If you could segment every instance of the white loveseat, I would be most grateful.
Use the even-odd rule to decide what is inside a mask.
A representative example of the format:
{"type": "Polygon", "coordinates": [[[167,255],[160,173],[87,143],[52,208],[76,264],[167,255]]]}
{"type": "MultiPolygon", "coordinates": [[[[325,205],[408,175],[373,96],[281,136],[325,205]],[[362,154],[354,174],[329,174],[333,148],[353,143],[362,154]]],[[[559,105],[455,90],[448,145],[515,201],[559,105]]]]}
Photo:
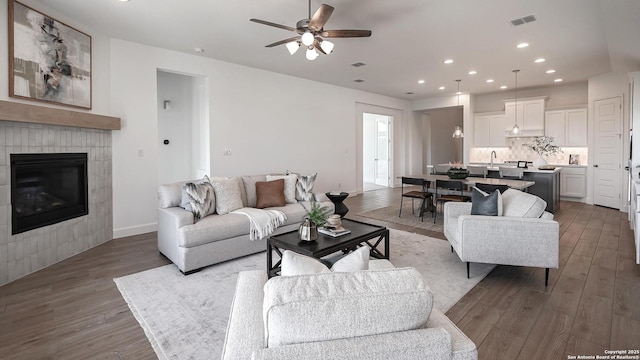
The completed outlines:
{"type": "Polygon", "coordinates": [[[547,202],[536,196],[513,189],[508,189],[502,195],[502,216],[471,215],[472,203],[446,203],[444,209],[444,232],[445,236],[461,260],[467,263],[467,277],[469,277],[469,262],[545,268],[545,287],[548,282],[549,268],[558,268],[559,258],[559,223],[553,220],[553,214],[544,211],[547,202]]]}
{"type": "Polygon", "coordinates": [[[258,270],[240,272],[228,324],[222,359],[285,360],[343,359],[348,360],[388,360],[442,359],[471,360],[478,358],[476,345],[441,312],[432,308],[433,296],[419,272],[412,268],[395,268],[388,260],[370,260],[369,270],[349,273],[334,272],[309,275],[281,276],[267,280],[266,272],[258,270]]]}
{"type": "MultiPolygon", "coordinates": [[[[266,251],[266,239],[250,241],[250,221],[244,214],[228,213],[223,215],[213,214],[196,221],[193,213],[181,207],[183,185],[189,181],[184,181],[160,186],[158,192],[159,199],[158,220],[158,247],[160,252],[178,266],[181,271],[186,274],[197,271],[204,267],[214,264],[259,252],[266,251]]],[[[288,203],[284,206],[269,208],[282,211],[286,216],[285,222],[275,230],[274,234],[297,230],[306,212],[303,203],[308,210],[312,203],[307,202],[288,203]]],[[[256,205],[256,194],[255,185],[257,181],[267,181],[267,175],[254,175],[233,178],[238,184],[243,207],[252,207],[256,205]]],[[[329,208],[333,212],[334,204],[328,201],[324,194],[314,193],[320,206],[329,208]]]]}

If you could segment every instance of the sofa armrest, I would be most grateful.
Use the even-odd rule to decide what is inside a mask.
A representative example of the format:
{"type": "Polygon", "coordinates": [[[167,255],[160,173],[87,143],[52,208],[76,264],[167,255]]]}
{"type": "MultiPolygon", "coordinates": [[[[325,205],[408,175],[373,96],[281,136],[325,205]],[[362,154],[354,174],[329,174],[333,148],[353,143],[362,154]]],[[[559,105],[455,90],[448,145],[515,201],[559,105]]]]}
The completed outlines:
{"type": "Polygon", "coordinates": [[[558,268],[559,248],[559,226],[557,221],[546,219],[473,215],[462,215],[458,217],[459,250],[458,254],[462,261],[553,268],[558,268]]]}
{"type": "Polygon", "coordinates": [[[442,328],[429,328],[374,335],[315,342],[304,343],[267,348],[255,351],[252,356],[251,360],[294,360],[303,359],[307,360],[322,359],[373,360],[446,359],[451,359],[451,335],[442,328]]]}
{"type": "Polygon", "coordinates": [[[192,225],[195,221],[193,213],[184,209],[180,207],[172,207],[168,208],[158,208],[158,219],[159,227],[161,223],[170,224],[173,229],[176,230],[186,225],[192,225]]]}
{"type": "Polygon", "coordinates": [[[262,317],[263,287],[267,280],[266,272],[262,270],[255,270],[251,271],[243,271],[239,273],[234,297],[231,307],[227,328],[222,356],[221,360],[244,359],[249,359],[252,353],[264,347],[264,331],[262,317]]]}

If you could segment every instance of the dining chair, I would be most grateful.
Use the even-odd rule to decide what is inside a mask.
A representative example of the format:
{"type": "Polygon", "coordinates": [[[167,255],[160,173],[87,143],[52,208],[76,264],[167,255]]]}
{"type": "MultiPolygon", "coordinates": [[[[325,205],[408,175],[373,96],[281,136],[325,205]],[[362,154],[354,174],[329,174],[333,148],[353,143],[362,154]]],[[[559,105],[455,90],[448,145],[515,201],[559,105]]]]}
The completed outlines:
{"type": "MultiPolygon", "coordinates": [[[[450,201],[457,202],[465,202],[470,201],[470,197],[464,195],[465,184],[461,181],[453,180],[436,180],[434,199],[435,201],[435,208],[433,212],[434,223],[436,223],[438,204],[443,204],[450,201]]],[[[441,205],[441,209],[443,209],[444,205],[441,205]]]]}
{"type": "Polygon", "coordinates": [[[415,214],[414,201],[416,199],[420,199],[420,217],[423,222],[424,213],[427,208],[431,208],[431,202],[433,195],[432,193],[428,192],[430,181],[425,179],[416,178],[402,177],[401,180],[401,200],[399,216],[400,218],[402,211],[404,198],[411,198],[412,204],[412,213],[415,214]],[[413,190],[404,192],[404,184],[409,185],[416,185],[421,186],[421,190],[413,190]]]}
{"type": "Polygon", "coordinates": [[[524,172],[523,168],[509,167],[499,166],[499,173],[501,178],[507,178],[522,179],[524,172]]]}
{"type": "Polygon", "coordinates": [[[466,167],[469,172],[469,176],[476,177],[482,177],[486,178],[488,173],[488,167],[486,166],[478,166],[470,165],[466,167]]]}
{"type": "Polygon", "coordinates": [[[491,193],[495,191],[496,189],[500,191],[500,193],[505,193],[503,192],[510,188],[506,185],[484,184],[486,183],[475,183],[475,187],[487,193],[491,193]]]}
{"type": "Polygon", "coordinates": [[[440,174],[440,175],[444,174],[446,175],[448,171],[451,167],[451,165],[447,164],[435,164],[433,167],[433,173],[436,174],[440,174]]]}

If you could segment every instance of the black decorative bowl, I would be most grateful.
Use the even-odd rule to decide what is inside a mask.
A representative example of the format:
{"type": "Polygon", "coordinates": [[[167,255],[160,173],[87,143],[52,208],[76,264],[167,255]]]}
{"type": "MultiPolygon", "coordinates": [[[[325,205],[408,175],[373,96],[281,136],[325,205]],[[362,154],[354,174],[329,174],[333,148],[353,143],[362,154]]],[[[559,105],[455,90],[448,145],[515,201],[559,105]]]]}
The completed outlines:
{"type": "Polygon", "coordinates": [[[452,168],[447,171],[447,173],[448,177],[452,179],[464,179],[468,177],[470,172],[466,169],[456,169],[452,168]]]}

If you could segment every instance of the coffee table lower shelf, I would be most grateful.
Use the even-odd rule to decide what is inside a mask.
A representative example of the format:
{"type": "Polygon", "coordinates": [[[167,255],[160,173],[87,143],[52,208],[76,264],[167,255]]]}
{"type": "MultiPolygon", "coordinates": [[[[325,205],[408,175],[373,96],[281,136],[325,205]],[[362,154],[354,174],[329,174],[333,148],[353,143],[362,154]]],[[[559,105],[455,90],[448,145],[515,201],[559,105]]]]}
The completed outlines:
{"type": "Polygon", "coordinates": [[[337,237],[333,237],[319,233],[318,239],[312,242],[299,240],[298,231],[293,231],[269,237],[267,241],[267,272],[269,278],[279,275],[281,268],[281,264],[282,254],[284,250],[290,250],[300,254],[319,259],[323,257],[340,251],[347,253],[365,244],[371,248],[370,256],[379,259],[389,259],[389,231],[386,227],[369,224],[363,222],[347,219],[342,219],[342,226],[350,230],[352,233],[337,237]],[[273,256],[274,251],[279,257],[275,265],[273,256]]]}

